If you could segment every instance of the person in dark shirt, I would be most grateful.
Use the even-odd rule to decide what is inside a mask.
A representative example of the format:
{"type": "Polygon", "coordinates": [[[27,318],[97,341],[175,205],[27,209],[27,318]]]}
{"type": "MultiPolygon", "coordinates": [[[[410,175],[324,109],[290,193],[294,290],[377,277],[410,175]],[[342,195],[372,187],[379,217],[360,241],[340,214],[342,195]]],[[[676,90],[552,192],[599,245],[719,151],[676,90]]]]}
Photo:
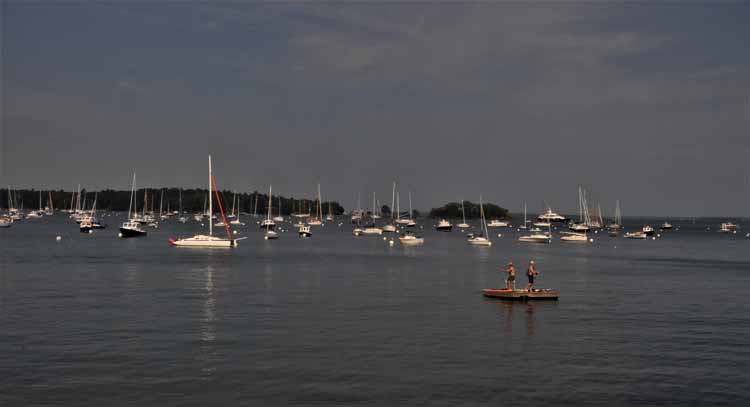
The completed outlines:
{"type": "Polygon", "coordinates": [[[506,271],[508,275],[508,276],[506,280],[506,289],[512,289],[515,282],[516,272],[516,271],[515,267],[512,262],[509,262],[506,271]]]}

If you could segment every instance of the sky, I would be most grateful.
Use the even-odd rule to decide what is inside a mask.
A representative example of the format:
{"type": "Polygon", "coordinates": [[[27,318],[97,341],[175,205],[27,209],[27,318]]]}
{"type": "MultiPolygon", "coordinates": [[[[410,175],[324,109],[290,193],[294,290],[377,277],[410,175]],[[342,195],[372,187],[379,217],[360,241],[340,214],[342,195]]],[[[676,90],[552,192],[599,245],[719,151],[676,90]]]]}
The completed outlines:
{"type": "Polygon", "coordinates": [[[492,201],[518,213],[526,202],[531,213],[549,205],[559,212],[574,213],[578,207],[578,185],[586,187],[591,204],[599,202],[608,216],[619,199],[625,215],[702,216],[750,216],[750,2],[644,2],[358,3],[230,3],[146,1],[1,2],[1,91],[0,184],[21,188],[129,188],[133,171],[140,187],[200,187],[206,183],[207,154],[212,155],[219,188],[243,191],[266,190],[271,183],[276,194],[313,197],[319,181],[324,200],[334,199],[351,209],[360,194],[363,207],[370,204],[373,191],[382,203],[390,203],[392,182],[396,180],[403,205],[410,190],[415,208],[426,209],[459,199],[492,201]]]}

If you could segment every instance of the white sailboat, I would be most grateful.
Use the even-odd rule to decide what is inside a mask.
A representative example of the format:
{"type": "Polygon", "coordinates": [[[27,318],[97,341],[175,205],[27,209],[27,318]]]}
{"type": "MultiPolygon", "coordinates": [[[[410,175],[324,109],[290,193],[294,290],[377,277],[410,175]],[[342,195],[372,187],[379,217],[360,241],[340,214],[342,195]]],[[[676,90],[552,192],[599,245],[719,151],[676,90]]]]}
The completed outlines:
{"type": "Polygon", "coordinates": [[[260,227],[265,229],[268,231],[272,231],[276,226],[275,222],[272,218],[272,185],[269,185],[268,204],[267,213],[267,217],[261,222],[260,227]]]}
{"type": "MultiPolygon", "coordinates": [[[[279,207],[279,212],[278,216],[274,217],[273,218],[274,222],[283,222],[284,220],[284,218],[282,212],[282,201],[280,196],[278,197],[279,207]]],[[[308,215],[305,216],[309,216],[309,213],[308,215]]]]}
{"type": "Polygon", "coordinates": [[[395,233],[396,231],[395,215],[394,211],[395,199],[395,180],[393,184],[392,197],[392,201],[390,209],[391,213],[391,221],[383,226],[382,228],[383,232],[390,233],[395,233]]]}
{"type": "Polygon", "coordinates": [[[480,235],[476,236],[471,235],[468,240],[467,240],[469,244],[477,246],[485,246],[489,247],[492,243],[489,239],[489,234],[487,229],[487,225],[483,209],[482,197],[480,195],[480,210],[481,226],[481,230],[480,235]]]}
{"type": "MultiPolygon", "coordinates": [[[[228,226],[225,226],[227,238],[221,238],[213,235],[213,223],[209,215],[208,225],[209,227],[209,235],[196,235],[192,237],[183,239],[170,239],[169,242],[174,246],[183,247],[206,248],[230,248],[237,247],[239,239],[233,239],[228,226]]],[[[211,157],[209,154],[208,159],[208,192],[209,214],[213,214],[213,192],[215,192],[223,221],[226,224],[225,216],[219,199],[218,190],[212,172],[211,157]]]]}
{"type": "Polygon", "coordinates": [[[467,222],[466,224],[465,209],[465,202],[462,198],[461,202],[462,216],[462,223],[461,223],[455,226],[461,229],[466,229],[471,227],[467,222]]]}
{"type": "Polygon", "coordinates": [[[317,204],[316,213],[314,217],[308,219],[307,224],[310,226],[318,226],[322,225],[322,218],[323,220],[321,204],[322,204],[321,198],[320,185],[318,182],[318,189],[317,204]]]}
{"type": "MultiPolygon", "coordinates": [[[[233,202],[236,198],[237,203],[237,205],[236,203],[237,209],[236,218],[230,221],[230,225],[240,226],[244,226],[246,224],[240,221],[240,213],[239,208],[241,207],[240,204],[240,198],[238,198],[235,192],[235,196],[233,200],[233,202]]],[[[233,203],[233,213],[234,211],[234,201],[233,203]]]]}

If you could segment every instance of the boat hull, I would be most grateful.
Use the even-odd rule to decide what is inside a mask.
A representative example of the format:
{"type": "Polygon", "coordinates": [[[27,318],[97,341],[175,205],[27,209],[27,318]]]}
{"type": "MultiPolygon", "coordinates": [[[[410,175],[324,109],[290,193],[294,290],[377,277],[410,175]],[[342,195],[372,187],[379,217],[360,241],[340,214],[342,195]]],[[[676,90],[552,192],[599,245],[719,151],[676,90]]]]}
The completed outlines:
{"type": "Polygon", "coordinates": [[[448,232],[452,231],[452,225],[448,225],[450,226],[437,226],[436,229],[437,231],[448,232]]]}
{"type": "Polygon", "coordinates": [[[483,294],[485,297],[509,300],[525,301],[530,300],[559,300],[559,293],[557,290],[547,289],[540,289],[532,291],[528,291],[520,289],[484,289],[483,294]]]}
{"type": "Polygon", "coordinates": [[[119,230],[121,237],[126,238],[137,237],[146,236],[147,232],[146,231],[136,230],[128,228],[120,228],[119,230]]]}

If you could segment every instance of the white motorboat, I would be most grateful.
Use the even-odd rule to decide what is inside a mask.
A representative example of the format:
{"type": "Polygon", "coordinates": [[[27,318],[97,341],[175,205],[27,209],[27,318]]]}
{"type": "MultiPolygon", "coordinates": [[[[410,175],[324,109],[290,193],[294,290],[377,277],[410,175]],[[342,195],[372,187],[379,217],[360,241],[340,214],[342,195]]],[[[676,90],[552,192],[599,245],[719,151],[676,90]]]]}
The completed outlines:
{"type": "MultiPolygon", "coordinates": [[[[209,216],[209,235],[204,235],[200,234],[189,238],[177,239],[168,239],[171,245],[179,247],[206,248],[232,248],[238,246],[238,239],[233,239],[228,226],[225,226],[227,238],[213,236],[213,223],[209,216]]],[[[209,154],[208,159],[208,207],[209,213],[213,213],[213,194],[215,191],[223,223],[226,225],[227,223],[219,197],[218,188],[212,173],[211,157],[209,154]]]]}
{"type": "Polygon", "coordinates": [[[533,233],[533,234],[521,236],[518,239],[519,242],[534,243],[543,243],[547,244],[551,243],[552,238],[550,235],[543,233],[533,233]]]}
{"type": "Polygon", "coordinates": [[[579,242],[584,243],[589,241],[587,236],[585,233],[565,232],[561,232],[560,240],[566,242],[579,242]]]}
{"type": "Polygon", "coordinates": [[[416,246],[424,244],[424,238],[421,237],[409,232],[405,232],[399,236],[400,243],[404,246],[416,246]]]}
{"type": "Polygon", "coordinates": [[[541,228],[549,228],[551,227],[551,223],[547,221],[543,221],[541,222],[535,222],[532,224],[534,227],[541,228]]]}
{"type": "Polygon", "coordinates": [[[649,225],[645,225],[642,229],[642,231],[646,236],[650,236],[654,235],[655,231],[653,227],[649,225]]]}
{"type": "Polygon", "coordinates": [[[509,223],[504,221],[496,220],[498,219],[492,219],[487,225],[488,228],[508,227],[509,227],[509,223]]]}
{"type": "Polygon", "coordinates": [[[13,219],[9,216],[5,215],[1,215],[3,216],[0,216],[0,228],[7,228],[11,226],[13,222],[13,219]]]}
{"type": "Polygon", "coordinates": [[[569,230],[570,230],[577,233],[583,233],[587,232],[591,229],[588,225],[580,223],[573,223],[568,226],[569,230]]]}
{"type": "Polygon", "coordinates": [[[625,233],[624,237],[630,239],[639,239],[643,240],[648,238],[647,234],[642,231],[638,231],[634,232],[629,232],[625,233]]]}
{"type": "Polygon", "coordinates": [[[273,230],[267,230],[264,235],[264,239],[267,240],[273,240],[278,239],[279,236],[278,233],[273,230]]]}
{"type": "Polygon", "coordinates": [[[674,226],[670,223],[667,221],[666,221],[661,225],[660,229],[663,230],[669,230],[673,229],[674,226]]]}
{"type": "Polygon", "coordinates": [[[552,211],[552,209],[548,208],[546,212],[542,214],[541,214],[536,218],[540,221],[547,222],[565,222],[569,220],[569,219],[552,211]]]}
{"type": "Polygon", "coordinates": [[[368,235],[382,235],[383,231],[381,228],[375,227],[364,227],[366,228],[362,229],[361,234],[368,235]]]}

